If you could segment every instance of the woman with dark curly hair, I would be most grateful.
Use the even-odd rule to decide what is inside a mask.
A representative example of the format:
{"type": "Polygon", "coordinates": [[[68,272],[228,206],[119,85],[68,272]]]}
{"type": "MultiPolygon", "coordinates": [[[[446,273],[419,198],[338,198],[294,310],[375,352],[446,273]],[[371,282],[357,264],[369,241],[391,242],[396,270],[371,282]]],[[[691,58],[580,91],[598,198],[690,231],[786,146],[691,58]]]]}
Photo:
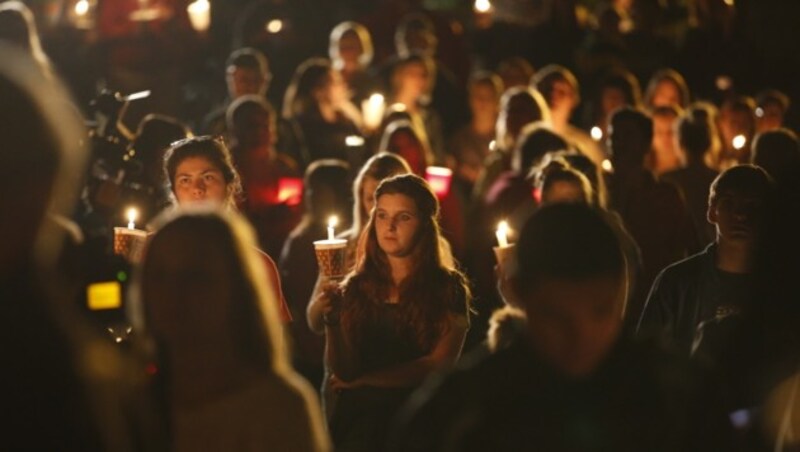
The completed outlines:
{"type": "Polygon", "coordinates": [[[399,175],[383,181],[376,190],[376,204],[359,244],[359,259],[354,270],[339,287],[330,287],[315,301],[323,304],[327,346],[327,359],[333,373],[329,383],[340,395],[330,419],[330,430],[338,450],[378,450],[382,448],[389,424],[410,393],[434,370],[453,364],[460,355],[468,327],[470,293],[465,277],[443,259],[439,227],[436,220],[439,210],[437,198],[423,179],[413,175],[399,175]]]}

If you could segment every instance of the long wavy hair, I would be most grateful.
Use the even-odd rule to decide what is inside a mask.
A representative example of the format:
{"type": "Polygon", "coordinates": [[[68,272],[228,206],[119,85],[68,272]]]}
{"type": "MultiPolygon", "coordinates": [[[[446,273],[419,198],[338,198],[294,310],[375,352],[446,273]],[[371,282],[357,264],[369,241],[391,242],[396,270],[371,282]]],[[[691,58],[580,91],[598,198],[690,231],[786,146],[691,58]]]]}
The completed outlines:
{"type": "MultiPolygon", "coordinates": [[[[420,223],[412,253],[413,271],[399,286],[399,308],[405,321],[396,328],[411,332],[421,350],[429,351],[446,331],[446,316],[449,310],[460,310],[463,302],[465,312],[469,305],[470,292],[466,279],[462,273],[446,262],[440,245],[441,237],[438,221],[439,205],[437,198],[425,180],[413,174],[402,174],[385,179],[376,189],[376,200],[387,194],[400,194],[412,199],[418,210],[420,223]]],[[[350,335],[351,343],[358,345],[363,342],[363,327],[375,318],[378,308],[388,299],[392,283],[390,265],[386,254],[379,246],[375,224],[375,208],[359,240],[358,261],[354,270],[343,283],[344,300],[341,317],[344,330],[350,335]]]]}

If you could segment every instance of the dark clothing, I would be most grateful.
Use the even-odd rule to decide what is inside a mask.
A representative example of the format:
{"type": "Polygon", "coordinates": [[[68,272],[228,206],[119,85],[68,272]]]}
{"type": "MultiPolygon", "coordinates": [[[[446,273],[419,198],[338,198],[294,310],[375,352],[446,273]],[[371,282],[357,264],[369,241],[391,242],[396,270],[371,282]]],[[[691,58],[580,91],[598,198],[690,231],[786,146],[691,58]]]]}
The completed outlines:
{"type": "Polygon", "coordinates": [[[0,275],[0,352],[5,369],[0,374],[2,428],[0,432],[3,450],[80,451],[101,451],[166,450],[161,420],[153,410],[153,403],[145,386],[144,371],[109,343],[93,333],[86,322],[70,304],[72,297],[65,294],[70,290],[56,291],[60,277],[32,270],[33,266],[18,262],[14,273],[0,275]]]}
{"type": "MultiPolygon", "coordinates": [[[[432,331],[423,338],[419,337],[411,321],[411,304],[407,302],[394,303],[376,302],[361,299],[346,291],[342,303],[342,327],[350,337],[351,351],[358,365],[358,377],[422,358],[431,352],[441,337],[441,332],[432,331]],[[345,321],[347,313],[357,309],[356,304],[366,305],[365,321],[357,322],[345,321]]],[[[364,387],[343,390],[336,401],[330,421],[330,431],[337,451],[379,451],[384,443],[391,423],[397,412],[415,388],[411,385],[402,388],[364,387]]],[[[443,302],[449,298],[445,311],[458,315],[468,316],[466,297],[453,275],[446,283],[453,287],[442,287],[437,290],[443,297],[436,297],[443,302]]]]}
{"type": "Polygon", "coordinates": [[[755,294],[755,279],[753,275],[728,273],[718,269],[716,265],[716,244],[711,244],[704,251],[672,265],[663,270],[656,279],[646,303],[638,328],[639,332],[656,331],[663,333],[680,351],[688,356],[693,350],[693,341],[702,337],[697,334],[704,326],[732,315],[736,315],[747,306],[755,294]]]}
{"type": "Polygon", "coordinates": [[[356,146],[347,145],[347,136],[362,136],[360,131],[354,123],[342,115],[339,116],[336,122],[330,123],[323,119],[317,111],[292,119],[296,126],[295,131],[300,134],[298,141],[303,150],[301,154],[309,156],[306,165],[316,160],[333,158],[343,160],[349,163],[351,168],[360,168],[368,157],[366,147],[362,145],[356,146]]]}
{"type": "Polygon", "coordinates": [[[652,347],[623,338],[593,375],[581,380],[568,379],[553,371],[522,341],[492,355],[472,355],[452,374],[431,381],[411,399],[399,418],[388,447],[389,451],[508,451],[531,450],[556,451],[645,451],[730,450],[724,444],[729,429],[724,416],[716,412],[717,405],[703,392],[698,373],[683,360],[652,347]]]}
{"type": "Polygon", "coordinates": [[[304,221],[292,231],[284,245],[279,264],[284,293],[293,318],[298,320],[288,325],[292,340],[292,359],[295,369],[315,387],[321,387],[324,372],[323,361],[325,342],[324,336],[311,331],[305,319],[307,310],[318,275],[318,267],[313,242],[325,236],[326,229],[324,224],[304,221]]]}
{"type": "Polygon", "coordinates": [[[611,208],[619,213],[627,230],[635,240],[641,252],[642,262],[642,269],[635,282],[626,311],[626,321],[629,326],[634,326],[640,317],[649,290],[657,274],[667,266],[688,256],[698,248],[696,235],[686,206],[677,188],[672,184],[658,180],[648,171],[643,169],[639,172],[628,175],[617,174],[610,180],[611,208]]]}
{"type": "Polygon", "coordinates": [[[700,246],[704,246],[715,240],[715,228],[707,221],[707,216],[709,189],[711,184],[718,174],[718,172],[702,164],[697,166],[691,166],[666,173],[660,178],[677,186],[681,191],[698,237],[700,246]]]}

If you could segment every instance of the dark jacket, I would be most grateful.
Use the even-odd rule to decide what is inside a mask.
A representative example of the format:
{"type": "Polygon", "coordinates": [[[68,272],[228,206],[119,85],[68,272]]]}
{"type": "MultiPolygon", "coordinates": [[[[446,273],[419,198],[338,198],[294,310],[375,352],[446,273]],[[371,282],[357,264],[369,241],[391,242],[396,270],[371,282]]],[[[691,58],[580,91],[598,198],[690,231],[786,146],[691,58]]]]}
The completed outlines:
{"type": "Polygon", "coordinates": [[[639,333],[660,333],[683,353],[692,354],[694,341],[703,338],[697,333],[703,330],[704,326],[732,315],[737,315],[754,296],[755,278],[751,275],[736,275],[721,271],[716,266],[716,244],[711,244],[703,251],[667,267],[655,279],[637,329],[639,333]]]}
{"type": "Polygon", "coordinates": [[[390,439],[389,451],[509,451],[532,450],[555,451],[655,451],[728,450],[729,424],[700,382],[700,376],[685,360],[660,351],[654,347],[622,338],[594,375],[580,380],[569,379],[553,371],[522,341],[492,355],[472,356],[450,375],[431,382],[413,396],[390,439]]]}

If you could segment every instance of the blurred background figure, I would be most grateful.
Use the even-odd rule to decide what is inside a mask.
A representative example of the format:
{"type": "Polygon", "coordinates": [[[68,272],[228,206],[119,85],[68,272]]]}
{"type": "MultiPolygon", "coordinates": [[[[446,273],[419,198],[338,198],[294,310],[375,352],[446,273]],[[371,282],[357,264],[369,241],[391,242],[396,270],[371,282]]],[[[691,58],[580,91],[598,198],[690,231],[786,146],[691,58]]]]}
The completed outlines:
{"type": "Polygon", "coordinates": [[[756,128],[758,132],[763,132],[783,127],[787,113],[791,105],[789,97],[782,92],[772,89],[759,92],[756,96],[756,128]]]}
{"type": "Polygon", "coordinates": [[[334,69],[338,71],[347,87],[349,99],[357,106],[370,95],[372,90],[376,88],[371,66],[374,54],[371,37],[367,28],[357,22],[347,21],[339,24],[331,30],[328,53],[334,69]]]}
{"type": "Polygon", "coordinates": [[[225,79],[227,90],[227,96],[221,105],[213,109],[203,120],[202,130],[207,134],[221,135],[226,133],[227,129],[225,118],[227,109],[234,100],[246,95],[253,95],[265,97],[270,85],[272,77],[267,59],[261,52],[252,48],[241,48],[231,53],[226,63],[225,74],[225,79]]]}
{"type": "Polygon", "coordinates": [[[673,69],[662,69],[653,74],[650,78],[644,96],[644,107],[649,110],[662,106],[676,106],[685,110],[691,100],[689,89],[683,76],[673,69]]]}
{"type": "Polygon", "coordinates": [[[497,75],[489,72],[477,72],[471,77],[468,88],[470,109],[472,117],[470,123],[461,127],[450,137],[448,151],[454,161],[451,165],[455,167],[455,175],[464,196],[468,198],[481,170],[483,163],[491,151],[491,146],[495,139],[495,128],[499,112],[499,101],[503,91],[502,82],[497,75]]]}
{"type": "Polygon", "coordinates": [[[142,191],[149,194],[147,199],[138,200],[133,204],[140,207],[141,222],[147,223],[171,203],[163,168],[164,155],[172,143],[193,136],[193,134],[187,125],[172,117],[156,114],[150,114],[143,118],[129,147],[141,164],[140,172],[135,179],[144,187],[142,191]]]}
{"type": "Polygon", "coordinates": [[[660,176],[667,172],[675,170],[685,166],[682,157],[678,150],[678,145],[676,137],[676,131],[677,121],[683,112],[674,106],[663,106],[655,108],[652,112],[653,126],[653,139],[651,151],[647,156],[646,165],[656,176],[660,176]]]}
{"type": "Polygon", "coordinates": [[[442,113],[431,104],[430,92],[434,83],[435,69],[433,62],[429,56],[413,54],[400,59],[393,65],[390,78],[390,103],[395,103],[403,105],[406,111],[419,116],[423,125],[434,159],[437,164],[443,163],[445,158],[444,142],[445,132],[442,113]]]}
{"type": "Polygon", "coordinates": [[[320,388],[323,380],[323,364],[324,338],[311,331],[305,319],[307,307],[318,277],[317,263],[313,242],[326,238],[326,229],[329,219],[334,215],[337,219],[337,227],[341,230],[347,229],[351,223],[351,189],[350,170],[347,163],[339,160],[324,159],[313,162],[307,169],[303,181],[304,214],[300,222],[292,231],[284,244],[279,263],[284,292],[294,320],[290,326],[292,359],[295,369],[316,388],[320,388]]]}
{"type": "Polygon", "coordinates": [[[597,164],[601,164],[606,157],[605,153],[588,134],[571,124],[573,113],[580,104],[580,89],[577,79],[573,73],[563,66],[549,65],[538,71],[531,79],[531,86],[540,92],[549,105],[553,130],[569,142],[572,147],[591,158],[597,164]]]}
{"type": "Polygon", "coordinates": [[[363,146],[363,137],[357,146],[348,143],[348,137],[361,138],[361,120],[359,112],[348,99],[347,88],[339,72],[334,70],[328,60],[320,58],[312,58],[302,63],[297,69],[285,94],[282,113],[283,118],[292,123],[293,129],[298,136],[296,140],[300,149],[295,153],[301,156],[300,165],[302,169],[313,161],[324,158],[334,158],[347,161],[352,167],[359,168],[366,158],[366,150],[363,146]]]}
{"type": "Polygon", "coordinates": [[[625,229],[629,231],[641,250],[642,268],[636,281],[632,283],[631,297],[626,308],[626,322],[632,326],[637,322],[653,279],[664,267],[695,252],[700,248],[692,221],[679,191],[674,185],[657,179],[644,165],[645,159],[650,150],[653,134],[652,118],[642,111],[626,107],[617,111],[612,117],[609,130],[608,141],[614,171],[609,180],[610,208],[616,211],[622,219],[625,229]]]}
{"type": "Polygon", "coordinates": [[[255,237],[246,221],[233,212],[224,212],[207,205],[205,210],[198,208],[185,210],[183,214],[163,219],[150,243],[138,280],[139,299],[137,325],[152,336],[161,372],[159,376],[165,389],[163,402],[171,429],[171,448],[176,451],[205,450],[260,450],[266,447],[308,451],[328,451],[329,445],[317,399],[310,386],[292,370],[281,342],[281,328],[273,294],[275,288],[265,279],[255,237]]]}
{"type": "Polygon", "coordinates": [[[800,173],[800,143],[797,136],[793,131],[783,128],[779,128],[757,134],[754,140],[751,158],[751,163],[764,169],[774,180],[779,189],[793,192],[797,194],[797,189],[800,185],[800,181],[797,177],[800,173]]]}
{"type": "Polygon", "coordinates": [[[625,70],[615,70],[603,77],[600,82],[589,110],[589,120],[587,124],[591,125],[590,131],[592,137],[604,148],[604,142],[603,138],[609,122],[611,115],[615,110],[624,106],[628,106],[636,108],[641,107],[641,89],[638,81],[633,74],[625,70]]]}
{"type": "Polygon", "coordinates": [[[426,168],[435,162],[433,154],[424,138],[419,135],[418,130],[411,122],[403,120],[399,120],[391,123],[387,126],[383,134],[379,147],[380,151],[387,151],[398,155],[406,162],[411,169],[413,173],[419,176],[424,176],[426,168]]]}
{"type": "Polygon", "coordinates": [[[701,104],[695,104],[687,110],[678,121],[676,132],[678,145],[686,166],[663,174],[662,179],[672,183],[679,188],[685,201],[701,246],[713,241],[715,236],[714,227],[707,222],[708,192],[712,182],[717,177],[718,171],[711,168],[706,164],[706,159],[713,151],[715,144],[719,141],[715,122],[711,112],[701,104]]]}
{"type": "Polygon", "coordinates": [[[5,421],[2,428],[3,446],[15,450],[56,450],[61,449],[95,451],[112,450],[165,449],[164,436],[159,433],[157,416],[145,388],[147,377],[142,367],[96,331],[87,314],[88,306],[75,306],[76,295],[87,288],[71,278],[66,270],[82,263],[71,259],[70,249],[79,246],[80,234],[69,234],[77,228],[69,219],[74,211],[88,155],[85,147],[87,136],[66,91],[56,78],[44,75],[39,64],[21,50],[2,42],[0,49],[0,125],[3,141],[0,147],[0,211],[4,220],[0,222],[0,296],[3,312],[0,316],[0,352],[10,369],[0,374],[0,383],[4,389],[0,411],[5,421]]]}
{"type": "Polygon", "coordinates": [[[539,121],[551,123],[550,111],[545,100],[539,92],[526,86],[524,87],[515,87],[507,89],[500,98],[500,111],[497,119],[496,130],[495,147],[484,162],[484,166],[475,183],[473,194],[473,199],[482,199],[499,175],[510,168],[512,151],[522,130],[527,124],[539,121]]]}
{"type": "Polygon", "coordinates": [[[523,87],[529,85],[531,78],[534,74],[535,70],[531,63],[523,58],[519,57],[510,57],[500,62],[497,67],[496,71],[502,80],[504,90],[514,87],[523,87]]]}
{"type": "Polygon", "coordinates": [[[721,139],[721,151],[716,162],[717,169],[721,171],[740,163],[749,162],[752,143],[756,130],[755,101],[749,96],[738,96],[722,102],[717,120],[721,139]]]}
{"type": "Polygon", "coordinates": [[[0,42],[14,46],[27,53],[38,65],[45,76],[52,77],[53,71],[50,62],[42,47],[33,13],[22,1],[5,1],[0,6],[0,42]]]}
{"type": "Polygon", "coordinates": [[[300,175],[298,165],[288,156],[279,152],[275,149],[277,121],[275,113],[261,96],[247,95],[236,100],[230,105],[227,117],[232,139],[230,150],[236,167],[240,169],[244,198],[239,203],[240,208],[255,226],[262,248],[269,254],[275,256],[279,255],[286,237],[299,220],[300,212],[298,202],[282,193],[282,183],[289,179],[298,179],[300,175]]]}

